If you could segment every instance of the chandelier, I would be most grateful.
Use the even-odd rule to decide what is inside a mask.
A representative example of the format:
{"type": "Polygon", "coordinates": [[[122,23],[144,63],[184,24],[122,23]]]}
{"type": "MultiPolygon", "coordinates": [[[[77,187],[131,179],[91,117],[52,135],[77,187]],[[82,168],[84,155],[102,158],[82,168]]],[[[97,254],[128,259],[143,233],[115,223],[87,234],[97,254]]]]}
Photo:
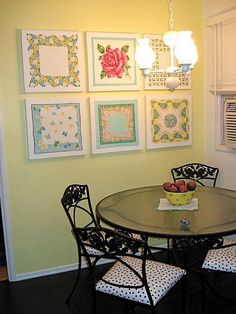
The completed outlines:
{"type": "Polygon", "coordinates": [[[138,47],[135,56],[135,60],[138,64],[141,71],[142,70],[144,76],[147,77],[153,73],[166,73],[168,76],[165,82],[166,87],[171,91],[173,91],[180,85],[180,81],[177,75],[178,73],[182,73],[188,76],[193,68],[198,59],[198,55],[196,46],[192,37],[192,31],[174,31],[173,4],[173,0],[168,0],[169,10],[169,31],[163,35],[163,40],[165,44],[169,47],[170,59],[170,65],[166,69],[162,69],[152,70],[152,65],[155,59],[155,55],[154,51],[150,47],[148,38],[138,39],[138,47]],[[178,65],[175,65],[175,58],[177,61],[178,65]]]}

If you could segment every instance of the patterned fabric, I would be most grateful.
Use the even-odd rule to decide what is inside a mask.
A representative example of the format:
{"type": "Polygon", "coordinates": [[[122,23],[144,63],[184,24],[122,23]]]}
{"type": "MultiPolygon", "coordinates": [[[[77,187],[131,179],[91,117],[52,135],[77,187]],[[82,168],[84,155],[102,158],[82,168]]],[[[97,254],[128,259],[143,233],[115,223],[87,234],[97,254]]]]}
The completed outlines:
{"type": "MultiPolygon", "coordinates": [[[[88,254],[91,255],[99,256],[103,254],[102,252],[96,249],[89,246],[85,246],[88,254]]],[[[84,254],[83,251],[82,249],[82,254],[84,254]]]]}
{"type": "MultiPolygon", "coordinates": [[[[43,34],[39,34],[35,33],[27,33],[28,49],[29,56],[30,78],[29,87],[37,87],[39,84],[41,87],[45,87],[49,86],[54,87],[63,86],[67,87],[71,85],[76,87],[80,85],[79,72],[78,63],[79,65],[78,52],[79,39],[78,34],[72,33],[70,35],[62,34],[59,36],[57,36],[58,32],[48,35],[43,34]],[[65,51],[67,58],[63,58],[60,54],[62,61],[69,62],[64,65],[65,69],[63,74],[63,71],[59,71],[56,75],[48,73],[43,73],[42,65],[44,64],[42,58],[43,52],[45,48],[50,49],[54,48],[53,52],[65,51]]],[[[48,58],[49,62],[52,59],[48,58]]]]}
{"type": "Polygon", "coordinates": [[[131,238],[138,239],[138,240],[142,240],[142,238],[140,234],[136,233],[131,233],[131,238]]]}
{"type": "Polygon", "coordinates": [[[55,152],[78,151],[83,151],[82,139],[81,118],[81,103],[73,103],[67,102],[69,103],[41,104],[31,104],[31,117],[33,126],[33,130],[34,146],[35,154],[55,152]]]}
{"type": "Polygon", "coordinates": [[[124,234],[130,237],[135,239],[142,240],[142,236],[138,233],[133,233],[124,229],[115,229],[116,232],[119,232],[124,234]]]}
{"type": "MultiPolygon", "coordinates": [[[[120,262],[118,261],[113,265],[103,278],[105,280],[111,283],[110,285],[102,280],[99,281],[96,286],[96,290],[109,294],[141,303],[150,305],[150,301],[147,294],[145,287],[137,288],[133,287],[141,284],[141,280],[136,276],[134,272],[120,262]],[[111,284],[119,285],[123,285],[123,287],[118,287],[111,284]],[[130,286],[134,286],[131,288],[125,286],[130,286]]],[[[153,301],[155,306],[159,300],[164,297],[171,288],[186,274],[185,270],[179,268],[174,266],[154,261],[146,260],[146,273],[147,281],[153,301]]],[[[121,259],[127,263],[141,275],[142,260],[135,258],[127,256],[121,259]]]]}
{"type": "MultiPolygon", "coordinates": [[[[202,266],[202,268],[207,269],[222,271],[227,272],[231,272],[236,273],[236,246],[227,247],[219,249],[215,249],[209,250],[202,266]]],[[[235,245],[236,245],[236,241],[224,240],[224,245],[232,244],[235,243],[235,245]]]]}
{"type": "MultiPolygon", "coordinates": [[[[150,45],[152,49],[155,53],[155,59],[152,65],[152,69],[151,72],[149,76],[145,78],[145,89],[150,90],[152,90],[167,89],[165,85],[165,80],[169,77],[168,73],[164,72],[160,72],[154,71],[158,69],[159,69],[169,62],[169,47],[164,43],[162,35],[153,35],[149,34],[144,37],[148,37],[150,40],[150,45]]],[[[184,75],[184,74],[180,72],[176,74],[176,75],[180,81],[180,83],[178,89],[190,89],[191,87],[191,75],[184,75]]]]}

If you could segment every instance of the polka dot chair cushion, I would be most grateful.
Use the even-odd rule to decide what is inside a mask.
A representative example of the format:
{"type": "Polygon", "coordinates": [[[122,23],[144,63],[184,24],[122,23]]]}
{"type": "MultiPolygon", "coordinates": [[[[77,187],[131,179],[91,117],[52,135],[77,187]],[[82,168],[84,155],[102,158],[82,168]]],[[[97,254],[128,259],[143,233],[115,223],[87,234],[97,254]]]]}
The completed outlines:
{"type": "MultiPolygon", "coordinates": [[[[229,247],[218,249],[209,250],[202,266],[205,269],[215,270],[227,272],[231,272],[236,273],[236,246],[232,246],[230,247],[229,247]]],[[[236,241],[228,240],[224,240],[224,245],[236,243],[236,241]]]]}
{"type": "MultiPolygon", "coordinates": [[[[99,256],[103,254],[104,253],[92,247],[88,246],[85,245],[87,253],[90,255],[97,256],[99,256]]],[[[83,254],[83,250],[82,248],[82,252],[83,254]]]]}
{"type": "MultiPolygon", "coordinates": [[[[146,276],[152,299],[155,306],[159,300],[164,297],[167,293],[182,277],[186,273],[185,270],[179,268],[174,266],[154,261],[146,260],[146,276]]],[[[141,303],[150,305],[150,301],[144,287],[140,288],[117,287],[100,280],[96,286],[96,290],[109,294],[141,303]]],[[[130,269],[118,261],[113,265],[105,275],[103,279],[109,282],[124,286],[133,285],[140,285],[141,281],[130,269]]],[[[135,258],[126,256],[121,259],[126,262],[132,267],[141,275],[141,270],[142,260],[135,258]]]]}

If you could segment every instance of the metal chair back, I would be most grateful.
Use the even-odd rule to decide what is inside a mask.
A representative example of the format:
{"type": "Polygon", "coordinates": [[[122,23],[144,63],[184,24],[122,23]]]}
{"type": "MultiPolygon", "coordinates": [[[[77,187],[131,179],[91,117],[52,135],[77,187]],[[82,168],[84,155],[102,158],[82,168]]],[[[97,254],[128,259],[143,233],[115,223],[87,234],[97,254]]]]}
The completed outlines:
{"type": "Polygon", "coordinates": [[[72,184],[67,187],[61,199],[61,202],[72,228],[81,227],[98,226],[92,208],[89,191],[88,185],[72,184]]]}
{"type": "Polygon", "coordinates": [[[208,181],[211,186],[215,187],[217,179],[219,173],[219,169],[218,168],[203,164],[199,163],[191,163],[183,165],[182,165],[178,167],[174,168],[171,169],[171,173],[174,181],[176,181],[182,179],[187,179],[196,181],[199,184],[203,186],[208,185],[207,183],[208,181]]]}

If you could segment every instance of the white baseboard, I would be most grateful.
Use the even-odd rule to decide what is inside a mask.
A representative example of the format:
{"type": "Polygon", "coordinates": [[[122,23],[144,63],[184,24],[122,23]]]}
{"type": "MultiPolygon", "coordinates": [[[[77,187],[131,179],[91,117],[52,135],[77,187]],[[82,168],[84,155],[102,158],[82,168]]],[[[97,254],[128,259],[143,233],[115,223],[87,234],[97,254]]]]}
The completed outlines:
{"type": "MultiPolygon", "coordinates": [[[[58,267],[40,270],[38,271],[26,273],[17,274],[16,276],[16,280],[13,281],[19,281],[31,279],[46,276],[53,275],[66,272],[77,270],[78,266],[76,263],[74,264],[72,264],[58,267]]],[[[111,260],[104,260],[106,259],[98,261],[97,265],[100,265],[105,264],[111,262],[111,260]]],[[[85,268],[88,267],[86,261],[82,262],[81,268],[85,268]]]]}
{"type": "MultiPolygon", "coordinates": [[[[16,279],[11,281],[21,281],[36,278],[46,276],[53,275],[65,272],[72,271],[76,270],[78,266],[77,266],[76,262],[75,264],[72,264],[58,267],[46,269],[41,270],[33,272],[16,274],[15,278],[16,279]]],[[[101,265],[104,264],[109,263],[113,260],[102,259],[97,262],[97,265],[101,265]]],[[[81,267],[81,268],[85,268],[88,267],[86,262],[84,261],[83,260],[81,267]]],[[[167,246],[162,244],[158,247],[164,246],[162,247],[166,247],[167,246]]],[[[154,249],[152,251],[154,252],[159,251],[154,249]]]]}
{"type": "MultiPolygon", "coordinates": [[[[73,264],[57,267],[53,268],[45,269],[38,271],[26,273],[17,274],[14,281],[19,281],[31,279],[46,276],[53,275],[65,272],[73,271],[77,269],[77,263],[73,264]]],[[[113,260],[107,260],[103,259],[98,261],[97,265],[101,265],[104,264],[109,263],[113,260]]],[[[225,238],[236,240],[236,235],[230,235],[232,236],[228,236],[225,238]]],[[[82,268],[86,268],[87,267],[87,263],[84,261],[83,261],[81,266],[82,268]]],[[[163,244],[158,247],[166,247],[166,244],[163,244]]],[[[153,248],[152,250],[153,252],[157,252],[158,250],[153,248]]]]}

